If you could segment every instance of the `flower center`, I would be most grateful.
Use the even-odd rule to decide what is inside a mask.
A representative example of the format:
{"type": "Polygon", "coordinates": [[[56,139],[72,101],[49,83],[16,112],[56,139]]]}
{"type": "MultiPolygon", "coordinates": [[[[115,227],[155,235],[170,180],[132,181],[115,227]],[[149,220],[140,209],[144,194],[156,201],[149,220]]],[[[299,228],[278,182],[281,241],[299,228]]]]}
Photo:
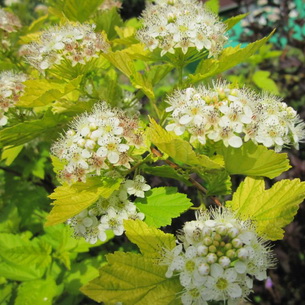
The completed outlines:
{"type": "Polygon", "coordinates": [[[194,271],[195,267],[195,263],[191,260],[189,260],[186,264],[185,266],[187,271],[194,271]]]}
{"type": "Polygon", "coordinates": [[[221,290],[225,290],[228,286],[228,282],[227,280],[223,278],[219,278],[216,284],[217,288],[221,290]]]}

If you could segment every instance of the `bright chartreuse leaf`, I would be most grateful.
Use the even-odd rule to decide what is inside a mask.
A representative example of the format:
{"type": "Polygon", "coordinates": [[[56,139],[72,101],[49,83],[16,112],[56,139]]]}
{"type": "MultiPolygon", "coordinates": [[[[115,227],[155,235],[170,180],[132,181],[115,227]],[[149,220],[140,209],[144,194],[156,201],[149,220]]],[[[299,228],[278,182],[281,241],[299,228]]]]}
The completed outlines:
{"type": "Polygon", "coordinates": [[[22,150],[23,149],[23,145],[19,145],[21,146],[9,147],[11,146],[4,147],[1,156],[1,160],[5,160],[5,164],[6,166],[10,166],[17,157],[22,150]]]}
{"type": "Polygon", "coordinates": [[[305,182],[300,182],[300,179],[288,180],[282,180],[276,183],[269,189],[265,190],[265,181],[261,178],[255,178],[247,177],[241,184],[233,196],[232,201],[227,202],[226,206],[232,209],[241,219],[250,219],[254,222],[258,234],[263,237],[270,240],[275,240],[282,239],[284,232],[283,228],[291,222],[297,212],[299,205],[305,198],[305,182]]]}
{"type": "Polygon", "coordinates": [[[207,0],[204,5],[205,5],[206,8],[216,14],[218,14],[220,5],[219,2],[219,0],[207,0]]]}
{"type": "Polygon", "coordinates": [[[248,13],[244,14],[241,14],[230,18],[224,21],[225,25],[227,26],[227,30],[231,29],[231,28],[243,19],[249,15],[248,13]]]}
{"type": "Polygon", "coordinates": [[[118,179],[115,180],[107,177],[103,178],[95,177],[91,177],[93,178],[88,178],[86,183],[78,182],[72,185],[65,184],[56,188],[54,192],[48,197],[55,200],[54,206],[48,216],[46,225],[53,225],[61,223],[72,217],[76,215],[97,201],[100,197],[107,198],[116,190],[119,188],[122,180],[118,179]]]}
{"type": "Polygon", "coordinates": [[[190,143],[180,138],[173,133],[165,130],[152,119],[150,126],[147,131],[148,137],[151,142],[159,148],[162,152],[167,154],[175,160],[184,163],[188,165],[199,165],[209,169],[216,169],[221,168],[220,164],[215,162],[208,157],[204,155],[196,155],[190,143]]]}
{"type": "Polygon", "coordinates": [[[82,75],[67,83],[63,82],[57,82],[44,79],[28,80],[24,82],[25,86],[25,91],[18,101],[17,105],[21,107],[30,107],[28,108],[44,106],[48,105],[53,102],[61,99],[70,100],[77,100],[80,94],[78,89],[82,79],[82,75]]]}
{"type": "Polygon", "coordinates": [[[258,70],[253,74],[252,79],[253,81],[259,88],[272,93],[278,95],[280,94],[279,90],[274,80],[273,81],[270,77],[271,72],[269,71],[258,70]]]}
{"type": "Polygon", "coordinates": [[[43,136],[48,135],[50,139],[57,135],[57,132],[62,129],[61,123],[66,122],[66,118],[60,115],[55,115],[48,111],[42,118],[21,123],[0,130],[0,147],[9,146],[15,147],[29,142],[30,141],[39,136],[43,136]]]}
{"type": "Polygon", "coordinates": [[[171,224],[171,219],[179,216],[184,212],[189,209],[192,205],[189,198],[184,194],[178,193],[176,188],[172,187],[158,187],[160,188],[155,188],[146,193],[145,198],[137,198],[135,202],[136,206],[141,212],[145,214],[145,222],[150,226],[158,228],[159,227],[169,225],[171,224]]]}
{"type": "Polygon", "coordinates": [[[288,157],[286,153],[277,153],[272,150],[267,149],[264,145],[257,145],[250,141],[243,144],[240,148],[226,147],[223,144],[220,152],[223,156],[225,161],[225,167],[229,174],[239,174],[253,176],[262,176],[267,177],[272,179],[278,176],[283,172],[288,170],[290,167],[288,157]]]}
{"type": "Polygon", "coordinates": [[[203,59],[198,65],[196,70],[196,74],[190,74],[189,78],[186,82],[186,86],[195,83],[196,83],[206,78],[211,77],[225,71],[230,69],[246,60],[256,52],[262,46],[270,39],[274,32],[274,30],[270,35],[252,43],[241,49],[239,45],[235,47],[231,47],[225,48],[221,54],[218,59],[203,59]]]}
{"type": "Polygon", "coordinates": [[[50,305],[54,304],[53,301],[54,297],[58,294],[58,288],[56,283],[53,278],[46,278],[48,279],[31,280],[33,281],[24,282],[19,285],[18,288],[17,296],[15,300],[15,305],[32,305],[36,304],[43,305],[50,305]]]}
{"type": "Polygon", "coordinates": [[[163,253],[164,249],[171,250],[176,246],[175,237],[174,235],[162,232],[162,231],[152,227],[149,227],[145,222],[138,220],[124,220],[124,227],[126,231],[126,235],[130,241],[136,244],[139,248],[142,254],[148,257],[160,257],[163,253]]]}
{"type": "Polygon", "coordinates": [[[168,267],[159,265],[155,259],[146,257],[139,254],[132,253],[114,252],[116,253],[107,255],[108,264],[104,266],[100,269],[100,276],[92,281],[80,289],[84,294],[98,302],[103,302],[106,304],[114,304],[121,301],[124,305],[145,305],[149,304],[158,305],[181,305],[181,301],[177,294],[182,290],[178,277],[166,278],[165,275],[168,267]]]}

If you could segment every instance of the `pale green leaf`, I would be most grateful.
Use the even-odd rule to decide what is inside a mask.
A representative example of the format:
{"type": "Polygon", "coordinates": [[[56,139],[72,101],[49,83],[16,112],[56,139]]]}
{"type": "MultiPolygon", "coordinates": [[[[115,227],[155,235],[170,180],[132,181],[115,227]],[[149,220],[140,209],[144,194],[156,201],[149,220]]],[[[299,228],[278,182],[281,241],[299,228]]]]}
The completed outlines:
{"type": "Polygon", "coordinates": [[[227,70],[245,61],[258,50],[263,45],[270,39],[274,32],[274,30],[270,35],[252,43],[241,49],[240,46],[233,47],[229,47],[223,50],[221,54],[218,59],[205,59],[200,62],[196,70],[196,74],[191,74],[186,82],[187,85],[200,81],[206,78],[211,77],[227,70]]]}
{"type": "Polygon", "coordinates": [[[222,168],[220,164],[215,162],[208,157],[204,155],[196,155],[190,143],[180,138],[173,133],[169,132],[164,129],[153,120],[151,120],[151,124],[147,131],[148,136],[150,141],[160,149],[164,153],[165,153],[174,159],[180,162],[190,165],[199,165],[211,169],[215,169],[222,168]]]}
{"type": "Polygon", "coordinates": [[[178,193],[176,188],[172,187],[158,187],[160,188],[155,188],[150,191],[146,193],[145,198],[137,198],[135,202],[136,206],[141,212],[145,214],[145,222],[150,226],[157,228],[163,226],[170,225],[172,218],[178,217],[181,214],[190,208],[192,204],[185,194],[178,193]]]}
{"type": "Polygon", "coordinates": [[[204,5],[205,5],[206,8],[216,14],[218,14],[219,10],[219,5],[220,7],[219,0],[207,0],[204,5]]]}
{"type": "Polygon", "coordinates": [[[142,221],[138,220],[124,220],[124,227],[126,231],[126,235],[130,241],[136,244],[139,248],[142,254],[147,257],[160,257],[164,253],[164,249],[171,250],[176,246],[175,240],[176,240],[174,235],[165,233],[155,228],[150,227],[142,221]]]}
{"type": "Polygon", "coordinates": [[[125,305],[145,305],[149,304],[158,305],[181,305],[181,302],[177,294],[182,290],[178,277],[166,278],[165,275],[168,267],[158,265],[155,259],[143,257],[142,255],[132,253],[114,252],[116,253],[107,255],[107,259],[109,264],[101,268],[99,277],[95,279],[85,286],[80,289],[86,295],[98,302],[103,302],[107,304],[116,304],[116,302],[121,302],[125,305]]]}
{"type": "Polygon", "coordinates": [[[43,279],[30,281],[21,283],[18,287],[18,291],[16,299],[14,305],[32,305],[37,304],[46,305],[50,305],[54,304],[53,301],[54,297],[57,295],[58,291],[57,284],[53,278],[49,278],[47,279],[43,279]]]}
{"type": "Polygon", "coordinates": [[[107,178],[91,177],[93,178],[88,178],[86,183],[78,182],[70,186],[66,184],[62,186],[57,187],[53,193],[49,197],[54,200],[54,206],[51,211],[47,218],[46,225],[54,225],[63,222],[72,217],[76,215],[97,201],[101,197],[105,198],[109,198],[112,193],[119,188],[121,183],[122,179],[115,179],[107,178]]]}
{"type": "Polygon", "coordinates": [[[244,13],[246,14],[241,14],[230,18],[224,21],[224,23],[227,27],[227,30],[231,29],[234,26],[243,19],[249,15],[249,13],[244,13]]]}
{"type": "Polygon", "coordinates": [[[17,106],[30,108],[34,107],[45,106],[55,101],[62,99],[69,99],[73,96],[73,99],[77,99],[80,93],[78,90],[79,85],[82,79],[82,74],[76,78],[68,83],[60,82],[56,82],[44,79],[28,80],[24,82],[25,86],[25,91],[18,101],[17,106]]]}
{"type": "Polygon", "coordinates": [[[279,95],[280,93],[276,84],[270,77],[271,72],[267,71],[259,70],[255,72],[252,77],[253,82],[261,89],[268,91],[274,94],[279,95]]]}
{"type": "Polygon", "coordinates": [[[5,164],[6,166],[10,166],[17,157],[23,148],[23,145],[18,145],[20,146],[10,147],[11,146],[4,147],[1,156],[1,160],[5,160],[5,164]]]}
{"type": "Polygon", "coordinates": [[[268,149],[262,145],[255,145],[252,141],[248,141],[250,142],[245,143],[239,148],[226,147],[222,146],[222,148],[220,152],[223,156],[225,161],[225,167],[227,171],[231,174],[239,174],[253,176],[262,176],[270,178],[274,178],[278,176],[283,172],[288,170],[290,167],[288,157],[286,153],[277,153],[272,150],[268,149]]]}
{"type": "Polygon", "coordinates": [[[263,237],[270,240],[277,240],[283,238],[283,228],[291,222],[297,212],[299,205],[305,198],[305,182],[300,182],[300,179],[288,180],[282,180],[276,183],[269,189],[265,190],[265,184],[263,179],[247,177],[241,184],[233,196],[232,201],[227,202],[227,206],[234,210],[241,219],[250,219],[254,222],[258,234],[263,237]]]}

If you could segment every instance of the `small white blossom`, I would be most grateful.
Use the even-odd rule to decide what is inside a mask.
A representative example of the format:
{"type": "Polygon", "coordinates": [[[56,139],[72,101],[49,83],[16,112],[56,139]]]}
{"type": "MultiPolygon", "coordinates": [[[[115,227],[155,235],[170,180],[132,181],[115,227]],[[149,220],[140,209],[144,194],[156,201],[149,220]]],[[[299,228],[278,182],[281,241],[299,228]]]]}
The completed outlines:
{"type": "Polygon", "coordinates": [[[170,251],[165,251],[164,258],[160,263],[167,266],[166,278],[178,275],[181,284],[184,288],[181,296],[181,300],[184,305],[203,304],[207,304],[207,301],[226,301],[230,304],[236,304],[242,299],[246,298],[252,290],[253,283],[253,279],[262,280],[267,277],[266,270],[274,265],[274,260],[267,243],[257,236],[255,229],[250,221],[242,221],[235,217],[235,214],[224,208],[203,212],[197,216],[197,220],[186,222],[179,237],[181,242],[170,251]]]}
{"type": "Polygon", "coordinates": [[[226,28],[225,24],[219,21],[217,16],[211,12],[206,10],[201,2],[192,0],[178,1],[155,1],[155,4],[149,4],[142,14],[143,28],[139,30],[137,36],[140,41],[144,43],[149,50],[152,51],[159,48],[161,56],[167,53],[175,53],[175,49],[181,49],[185,55],[191,47],[200,51],[204,49],[208,51],[209,57],[218,55],[222,50],[227,38],[225,35],[226,28]]]}
{"type": "Polygon", "coordinates": [[[20,28],[21,28],[21,24],[19,18],[10,12],[7,11],[1,8],[0,9],[0,33],[1,35],[1,30],[8,33],[15,32],[20,28]]]}
{"type": "Polygon", "coordinates": [[[257,144],[261,144],[267,147],[273,147],[277,151],[288,145],[292,145],[298,149],[298,142],[303,141],[305,137],[305,125],[300,119],[295,110],[288,106],[277,97],[265,93],[258,95],[246,88],[236,89],[225,83],[214,83],[212,87],[188,88],[184,90],[178,90],[168,97],[167,103],[171,105],[165,109],[167,112],[171,112],[166,130],[172,131],[179,136],[184,135],[188,132],[190,141],[195,146],[199,143],[205,145],[208,138],[216,142],[222,141],[224,145],[238,148],[242,146],[244,142],[251,140],[257,144]]]}
{"type": "Polygon", "coordinates": [[[133,196],[144,198],[144,192],[149,190],[151,189],[150,185],[146,184],[145,178],[143,176],[139,175],[135,176],[134,180],[126,180],[125,185],[127,191],[129,195],[135,195],[133,196]]]}

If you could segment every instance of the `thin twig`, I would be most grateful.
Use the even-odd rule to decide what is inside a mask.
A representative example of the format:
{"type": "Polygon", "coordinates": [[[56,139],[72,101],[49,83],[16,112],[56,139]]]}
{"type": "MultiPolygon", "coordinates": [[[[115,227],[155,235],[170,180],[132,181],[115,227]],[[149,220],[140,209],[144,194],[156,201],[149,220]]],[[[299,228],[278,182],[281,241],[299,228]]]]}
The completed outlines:
{"type": "MultiPolygon", "coordinates": [[[[205,195],[208,193],[207,189],[205,188],[193,178],[191,177],[190,176],[188,180],[201,192],[205,195]]],[[[164,160],[167,164],[176,170],[180,169],[180,167],[175,163],[169,160],[164,160]]],[[[151,148],[151,152],[158,157],[162,157],[163,155],[159,150],[155,148],[151,148]]],[[[222,205],[218,198],[214,196],[212,196],[210,197],[217,206],[221,207],[222,205]]]]}

